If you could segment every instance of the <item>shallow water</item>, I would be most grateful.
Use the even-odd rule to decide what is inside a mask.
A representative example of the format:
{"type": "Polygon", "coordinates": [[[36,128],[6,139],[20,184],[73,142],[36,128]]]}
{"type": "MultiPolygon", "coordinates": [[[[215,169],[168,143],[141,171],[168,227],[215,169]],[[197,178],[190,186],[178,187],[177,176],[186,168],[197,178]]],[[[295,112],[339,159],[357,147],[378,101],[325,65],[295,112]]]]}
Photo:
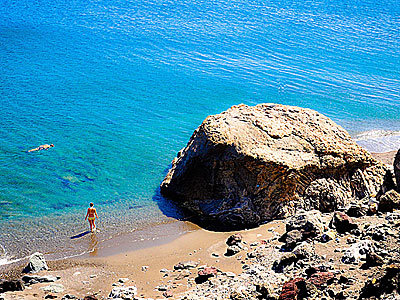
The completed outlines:
{"type": "Polygon", "coordinates": [[[397,0],[371,1],[300,1],[296,0],[264,1],[117,1],[6,1],[0,7],[0,241],[3,248],[0,258],[18,258],[36,250],[63,255],[65,249],[72,253],[80,253],[82,247],[71,242],[70,236],[85,231],[87,226],[83,219],[87,205],[92,200],[97,207],[100,215],[101,240],[164,222],[181,215],[170,202],[160,197],[157,189],[173,157],[185,145],[193,131],[207,115],[218,113],[235,104],[271,102],[308,107],[326,114],[349,131],[363,145],[373,151],[380,152],[399,148],[400,114],[400,5],[397,0]],[[55,143],[55,148],[37,153],[24,152],[43,143],[55,143]]]}

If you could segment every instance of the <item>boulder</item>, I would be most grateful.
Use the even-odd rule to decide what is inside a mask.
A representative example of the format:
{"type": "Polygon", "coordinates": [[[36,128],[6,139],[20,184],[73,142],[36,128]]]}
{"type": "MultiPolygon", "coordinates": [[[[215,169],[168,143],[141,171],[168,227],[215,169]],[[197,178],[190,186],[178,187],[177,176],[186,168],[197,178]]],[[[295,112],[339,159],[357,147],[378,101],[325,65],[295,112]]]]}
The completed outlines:
{"type": "Polygon", "coordinates": [[[292,253],[296,255],[297,259],[308,259],[312,258],[315,254],[315,249],[313,245],[307,242],[303,242],[297,246],[293,249],[292,253]]]}
{"type": "Polygon", "coordinates": [[[358,263],[361,259],[365,259],[366,258],[366,254],[370,252],[374,252],[374,248],[371,241],[369,240],[363,240],[354,244],[345,251],[343,256],[342,258],[342,262],[347,264],[354,263],[358,263]]]}
{"type": "Polygon", "coordinates": [[[349,207],[346,212],[347,215],[351,217],[357,217],[355,218],[361,217],[367,215],[369,208],[369,206],[360,202],[356,203],[351,203],[349,207]]]}
{"type": "Polygon", "coordinates": [[[302,278],[296,278],[294,279],[289,281],[284,284],[282,288],[282,291],[279,297],[279,300],[292,300],[303,299],[307,294],[307,289],[305,280],[302,278]]]}
{"type": "Polygon", "coordinates": [[[327,285],[331,284],[333,281],[335,276],[334,275],[332,272],[319,272],[312,274],[308,281],[320,289],[327,285]]]}
{"type": "Polygon", "coordinates": [[[218,271],[215,267],[205,267],[205,268],[198,271],[198,275],[195,279],[195,281],[198,285],[199,284],[206,282],[208,279],[217,275],[218,271]]]}
{"type": "Polygon", "coordinates": [[[396,189],[396,186],[393,179],[393,175],[391,170],[387,170],[384,176],[383,182],[376,196],[377,200],[379,201],[382,196],[386,193],[391,190],[396,189]]]}
{"type": "Polygon", "coordinates": [[[282,255],[279,260],[276,260],[273,264],[272,269],[277,273],[282,273],[286,267],[296,262],[298,259],[297,255],[293,253],[286,253],[282,255]]]}
{"type": "Polygon", "coordinates": [[[136,296],[137,292],[137,288],[134,286],[130,286],[126,287],[114,287],[111,291],[108,297],[110,299],[116,298],[119,299],[132,299],[136,296]]]}
{"type": "Polygon", "coordinates": [[[54,276],[50,275],[45,276],[31,275],[26,275],[22,277],[23,282],[27,285],[46,282],[54,282],[58,280],[58,278],[54,276]]]}
{"type": "Polygon", "coordinates": [[[377,253],[371,252],[367,252],[366,257],[366,261],[364,265],[362,266],[365,268],[373,267],[377,266],[381,266],[385,263],[384,262],[383,258],[376,254],[377,253]]]}
{"type": "Polygon", "coordinates": [[[298,230],[302,235],[302,240],[309,238],[315,237],[319,235],[323,232],[324,228],[324,224],[321,220],[323,215],[317,210],[313,210],[311,211],[302,211],[291,217],[287,219],[286,224],[286,231],[289,232],[294,230],[298,230]]]}
{"type": "Polygon", "coordinates": [[[28,265],[24,268],[23,273],[35,273],[39,272],[43,270],[48,270],[48,267],[46,262],[42,253],[37,252],[33,254],[30,257],[28,265]]]}
{"type": "Polygon", "coordinates": [[[19,279],[15,279],[13,280],[0,280],[0,293],[4,293],[10,291],[21,291],[25,289],[24,283],[19,279]]]}
{"type": "Polygon", "coordinates": [[[359,227],[358,226],[346,213],[336,211],[333,216],[332,221],[331,219],[330,226],[331,228],[335,228],[337,232],[342,233],[348,232],[359,227]]]}
{"type": "Polygon", "coordinates": [[[303,233],[298,230],[294,230],[287,232],[280,237],[279,241],[280,241],[285,243],[282,250],[286,251],[290,251],[303,241],[303,233]]]}
{"type": "Polygon", "coordinates": [[[378,206],[378,210],[382,212],[392,212],[394,208],[395,209],[399,209],[400,207],[400,194],[394,190],[390,190],[380,197],[379,205],[378,206]]]}
{"type": "Polygon", "coordinates": [[[395,290],[398,294],[400,291],[400,265],[396,264],[385,266],[385,269],[380,270],[376,273],[372,279],[367,281],[362,289],[361,288],[359,299],[370,298],[377,297],[374,299],[382,299],[385,294],[390,294],[394,295],[395,290]]]}
{"type": "Polygon", "coordinates": [[[396,184],[396,189],[400,194],[400,148],[396,154],[394,162],[394,172],[396,184]]]}
{"type": "Polygon", "coordinates": [[[180,151],[172,163],[172,167],[161,184],[161,193],[175,200],[184,207],[209,224],[221,224],[225,227],[251,227],[272,219],[287,217],[299,209],[330,211],[346,206],[349,202],[377,193],[386,170],[384,165],[377,161],[364,149],[356,144],[345,130],[323,115],[309,109],[273,104],[260,104],[253,107],[245,105],[237,105],[220,114],[207,117],[201,125],[196,129],[186,147],[180,151]]]}

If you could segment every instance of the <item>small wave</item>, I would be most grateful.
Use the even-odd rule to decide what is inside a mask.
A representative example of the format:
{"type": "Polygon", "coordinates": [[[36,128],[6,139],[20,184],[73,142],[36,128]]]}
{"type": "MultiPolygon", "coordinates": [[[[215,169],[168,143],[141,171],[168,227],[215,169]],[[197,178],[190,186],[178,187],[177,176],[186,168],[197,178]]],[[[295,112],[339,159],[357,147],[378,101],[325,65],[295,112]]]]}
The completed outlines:
{"type": "Polygon", "coordinates": [[[2,257],[1,259],[0,257],[0,266],[4,265],[8,265],[22,260],[25,259],[26,259],[26,257],[18,259],[10,259],[6,257],[2,257]]]}
{"type": "Polygon", "coordinates": [[[400,131],[380,130],[371,130],[359,133],[354,136],[354,140],[359,144],[371,152],[380,153],[392,151],[400,149],[400,131]]]}

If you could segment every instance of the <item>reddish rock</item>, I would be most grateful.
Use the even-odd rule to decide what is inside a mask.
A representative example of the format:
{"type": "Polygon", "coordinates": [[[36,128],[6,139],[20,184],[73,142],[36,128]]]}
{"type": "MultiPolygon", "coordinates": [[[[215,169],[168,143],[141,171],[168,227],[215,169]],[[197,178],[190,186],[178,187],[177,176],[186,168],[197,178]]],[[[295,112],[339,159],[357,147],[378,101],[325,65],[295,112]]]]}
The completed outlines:
{"type": "Polygon", "coordinates": [[[235,233],[237,234],[232,235],[227,239],[226,244],[229,246],[233,246],[237,245],[242,242],[242,235],[239,233],[235,233]]]}
{"type": "Polygon", "coordinates": [[[336,211],[334,214],[330,224],[331,227],[336,229],[337,232],[342,233],[348,232],[352,230],[353,229],[357,229],[358,225],[353,221],[351,217],[350,217],[346,214],[345,213],[336,211]]]}
{"type": "Polygon", "coordinates": [[[218,270],[214,267],[207,267],[203,269],[199,271],[198,270],[198,275],[195,279],[195,281],[198,285],[199,284],[206,282],[209,278],[214,276],[217,275],[218,270]]]}
{"type": "Polygon", "coordinates": [[[214,267],[207,267],[203,269],[198,272],[198,276],[204,276],[211,277],[217,275],[217,269],[214,267]]]}
{"type": "Polygon", "coordinates": [[[309,280],[308,281],[315,285],[318,288],[322,287],[323,285],[327,285],[333,282],[334,274],[330,272],[318,272],[313,274],[312,274],[309,280]]]}
{"type": "Polygon", "coordinates": [[[306,291],[306,284],[304,279],[302,278],[296,278],[294,279],[289,281],[284,284],[282,288],[282,291],[279,297],[279,300],[297,300],[299,295],[304,294],[306,291]]]}
{"type": "Polygon", "coordinates": [[[86,296],[82,299],[85,300],[98,300],[98,298],[94,295],[89,295],[87,296],[86,296]]]}

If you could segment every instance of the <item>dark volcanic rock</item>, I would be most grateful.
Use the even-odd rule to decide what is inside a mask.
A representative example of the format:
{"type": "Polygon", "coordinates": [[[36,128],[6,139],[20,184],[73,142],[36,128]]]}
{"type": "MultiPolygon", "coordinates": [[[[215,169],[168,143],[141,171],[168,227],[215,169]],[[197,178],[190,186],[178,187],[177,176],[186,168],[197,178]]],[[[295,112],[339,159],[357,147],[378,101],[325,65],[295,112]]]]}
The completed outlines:
{"type": "Polygon", "coordinates": [[[301,232],[303,240],[309,238],[315,237],[319,235],[323,232],[324,225],[321,221],[322,216],[320,212],[316,210],[304,212],[300,212],[293,216],[287,219],[286,224],[286,231],[289,232],[295,230],[297,230],[301,232]]]}
{"type": "Polygon", "coordinates": [[[384,212],[392,212],[394,208],[395,209],[399,209],[400,207],[400,194],[394,190],[390,190],[380,197],[380,201],[378,206],[378,210],[384,212]]]}
{"type": "Polygon", "coordinates": [[[23,282],[19,279],[15,279],[17,280],[6,280],[0,281],[0,293],[4,293],[10,291],[20,291],[24,290],[25,287],[23,282]]]}
{"type": "Polygon", "coordinates": [[[227,239],[226,244],[229,246],[235,246],[241,243],[242,241],[242,235],[239,233],[237,233],[232,235],[227,239]]]}
{"type": "Polygon", "coordinates": [[[335,228],[337,232],[342,233],[348,232],[354,229],[358,229],[358,225],[347,215],[345,213],[336,211],[334,214],[330,224],[331,228],[335,228]]]}
{"type": "Polygon", "coordinates": [[[382,182],[386,169],[365,150],[354,142],[346,131],[328,118],[310,109],[272,104],[261,104],[253,107],[242,105],[235,106],[220,114],[208,117],[196,130],[187,145],[173,161],[171,168],[161,185],[161,193],[172,198],[210,224],[222,224],[226,227],[248,227],[257,225],[267,220],[285,217],[294,213],[296,209],[318,209],[329,211],[345,206],[355,198],[361,199],[377,192],[382,182]]]}
{"type": "Polygon", "coordinates": [[[284,268],[292,264],[298,260],[296,254],[292,253],[286,253],[282,255],[280,259],[275,261],[273,264],[272,268],[275,272],[280,273],[284,272],[284,268]]]}
{"type": "Polygon", "coordinates": [[[393,179],[393,175],[391,170],[387,170],[384,176],[383,184],[382,185],[376,197],[378,201],[380,200],[381,196],[382,196],[386,193],[391,190],[396,189],[396,186],[393,179]]]}
{"type": "Polygon", "coordinates": [[[287,232],[281,236],[282,237],[278,240],[285,243],[285,245],[283,246],[284,250],[285,251],[292,251],[302,240],[303,242],[303,233],[298,230],[294,230],[287,232]]]}
{"type": "Polygon", "coordinates": [[[199,284],[206,282],[210,277],[213,277],[217,275],[218,271],[215,267],[206,267],[203,269],[198,271],[198,275],[195,279],[195,281],[198,285],[199,284]]]}
{"type": "Polygon", "coordinates": [[[396,189],[400,194],[400,149],[399,149],[395,157],[394,164],[394,171],[396,183],[396,189]]]}
{"type": "Polygon", "coordinates": [[[368,252],[366,255],[366,261],[364,265],[363,264],[363,268],[366,268],[378,266],[382,266],[384,263],[384,261],[380,256],[373,252],[368,252]]]}
{"type": "Polygon", "coordinates": [[[374,277],[373,279],[367,281],[361,291],[359,299],[377,297],[379,300],[383,294],[390,294],[394,292],[399,292],[400,282],[400,265],[396,264],[387,266],[384,270],[380,270],[374,277]]]}

